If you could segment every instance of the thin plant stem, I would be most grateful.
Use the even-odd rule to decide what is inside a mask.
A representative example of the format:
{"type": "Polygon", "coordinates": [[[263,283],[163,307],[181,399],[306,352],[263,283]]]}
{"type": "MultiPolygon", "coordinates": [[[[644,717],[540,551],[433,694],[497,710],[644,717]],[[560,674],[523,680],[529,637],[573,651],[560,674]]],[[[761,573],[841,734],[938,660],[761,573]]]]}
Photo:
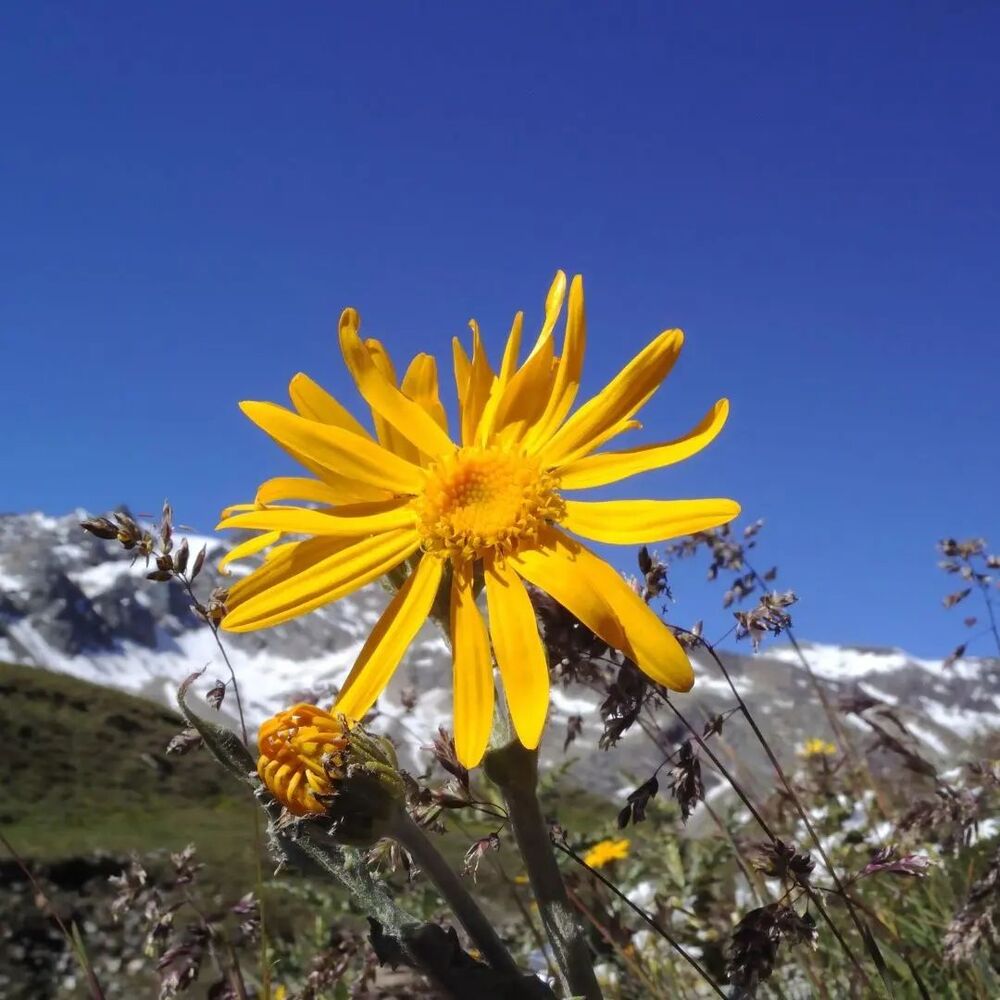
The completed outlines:
{"type": "Polygon", "coordinates": [[[565,843],[555,842],[556,848],[570,858],[596,878],[608,889],[623,902],[652,929],[670,945],[698,974],[711,988],[716,995],[726,1000],[726,996],[703,966],[661,925],[643,909],[636,904],[623,892],[600,872],[589,865],[565,843]]]}
{"type": "MultiPolygon", "coordinates": [[[[666,698],[667,704],[686,728],[720,773],[733,789],[767,837],[773,843],[777,843],[778,839],[766,821],[740,785],[694,727],[673,703],[670,699],[666,698]]],[[[805,889],[818,912],[863,978],[870,984],[870,977],[828,913],[817,893],[807,884],[805,889]]]]}
{"type": "MultiPolygon", "coordinates": [[[[241,734],[244,744],[249,744],[248,734],[239,687],[234,669],[224,645],[220,639],[218,625],[210,619],[204,619],[210,629],[218,649],[229,672],[231,682],[234,693],[241,730],[241,734]]],[[[187,593],[196,606],[200,606],[200,602],[195,594],[192,584],[186,573],[176,575],[185,588],[187,593]]]]}
{"type": "MultiPolygon", "coordinates": [[[[844,888],[839,876],[831,862],[813,825],[773,751],[735,685],[728,670],[712,646],[705,641],[697,637],[721,671],[743,714],[768,758],[812,840],[829,873],[844,901],[851,919],[866,946],[877,948],[870,933],[862,923],[844,888]]],[[[870,978],[844,941],[845,948],[870,985],[870,978]]],[[[811,899],[816,904],[819,898],[811,887],[806,887],[811,899]]],[[[877,967],[881,968],[882,959],[873,955],[877,967]]],[[[883,977],[886,988],[891,993],[891,987],[883,977]]],[[[829,926],[834,926],[827,915],[826,920],[829,926]]]]}
{"type": "Polygon", "coordinates": [[[391,822],[389,834],[404,847],[434,884],[487,962],[495,971],[519,980],[521,974],[495,929],[468,892],[460,879],[430,841],[422,830],[401,807],[391,822]]]}
{"type": "Polygon", "coordinates": [[[607,927],[605,927],[579,896],[570,889],[567,890],[568,897],[576,909],[583,914],[598,933],[616,953],[624,964],[630,969],[637,979],[641,981],[650,992],[649,996],[655,996],[657,992],[657,987],[635,959],[628,955],[624,949],[607,927]]]}
{"type": "Polygon", "coordinates": [[[1000,629],[998,625],[992,600],[989,591],[989,584],[981,581],[977,581],[986,607],[991,631],[997,647],[998,655],[1000,655],[1000,629]]]}
{"type": "MultiPolygon", "coordinates": [[[[833,732],[854,766],[860,770],[863,767],[868,776],[869,782],[875,794],[875,798],[882,819],[888,819],[889,812],[882,800],[882,792],[870,768],[866,757],[858,757],[845,727],[831,704],[826,690],[815,673],[796,638],[790,623],[784,630],[800,664],[805,671],[833,732]]],[[[744,555],[743,562],[753,577],[755,584],[763,594],[769,593],[771,589],[763,578],[744,555]]],[[[717,641],[713,647],[718,645],[717,641]]]]}
{"type": "Polygon", "coordinates": [[[537,798],[538,751],[526,749],[515,739],[505,745],[489,750],[484,760],[484,769],[487,776],[503,793],[511,826],[520,852],[526,866],[534,895],[564,985],[570,996],[601,1000],[602,994],[593,969],[593,957],[582,926],[570,904],[554,852],[551,837],[537,798]]]}

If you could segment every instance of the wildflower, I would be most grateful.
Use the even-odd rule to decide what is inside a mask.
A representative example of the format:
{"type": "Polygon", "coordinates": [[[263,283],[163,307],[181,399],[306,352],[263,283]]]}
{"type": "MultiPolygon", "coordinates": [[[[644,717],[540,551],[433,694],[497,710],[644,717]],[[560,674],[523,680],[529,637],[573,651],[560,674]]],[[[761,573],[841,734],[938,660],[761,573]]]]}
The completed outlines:
{"type": "Polygon", "coordinates": [[[603,840],[594,845],[584,856],[584,863],[593,868],[600,868],[613,861],[623,859],[628,856],[630,845],[630,840],[626,838],[620,839],[609,839],[603,840]]]}
{"type": "Polygon", "coordinates": [[[837,750],[834,744],[819,738],[811,738],[803,744],[799,751],[799,755],[806,758],[811,758],[836,755],[837,750]]]}
{"type": "Polygon", "coordinates": [[[515,732],[529,750],[539,744],[548,707],[550,677],[526,582],[551,596],[609,645],[625,653],[653,680],[674,690],[689,690],[694,680],[688,659],[670,631],[614,570],[566,531],[590,540],[631,545],[668,539],[724,524],[740,512],[732,499],[581,501],[563,495],[678,462],[698,452],[716,437],[728,416],[728,401],[719,400],[693,430],[676,440],[602,453],[595,449],[638,424],[634,418],[674,365],[684,339],[679,329],[662,332],[599,393],[570,414],[579,388],[585,340],[583,283],[579,275],[571,282],[562,351],[557,355],[555,329],[566,294],[566,276],[559,271],[548,294],[542,331],[523,364],[518,361],[524,315],[517,314],[498,371],[491,368],[475,321],[471,358],[455,339],[454,363],[460,413],[454,441],[449,435],[433,357],[419,353],[398,382],[391,360],[379,341],[359,338],[360,316],[352,308],[343,312],[338,332],[345,363],[374,416],[375,438],[314,381],[298,373],[288,387],[295,411],[266,402],[243,402],[243,412],[312,473],[312,478],[276,478],[261,484],[254,503],[228,508],[219,527],[262,532],[234,549],[230,560],[271,548],[262,566],[232,586],[222,627],[240,632],[276,625],[344,596],[388,573],[407,576],[365,644],[339,695],[335,711],[360,719],[378,698],[423,622],[435,610],[439,588],[444,581],[454,656],[454,729],[458,759],[468,767],[480,762],[490,734],[494,703],[491,647],[500,671],[515,732]],[[476,605],[476,594],[485,583],[489,628],[476,605]],[[292,499],[320,507],[288,505],[292,499]]]}
{"type": "Polygon", "coordinates": [[[361,726],[342,715],[335,716],[315,706],[303,703],[279,713],[261,726],[258,739],[258,774],[272,795],[292,814],[298,816],[324,815],[333,820],[332,834],[342,842],[359,846],[369,846],[386,833],[407,793],[407,779],[399,770],[394,750],[388,740],[367,734],[361,726]]]}
{"type": "Polygon", "coordinates": [[[321,814],[326,812],[326,806],[318,796],[330,797],[334,792],[330,773],[343,765],[343,755],[347,742],[343,724],[336,718],[316,706],[301,703],[267,720],[260,728],[258,740],[259,751],[258,774],[271,793],[294,815],[321,814]]]}

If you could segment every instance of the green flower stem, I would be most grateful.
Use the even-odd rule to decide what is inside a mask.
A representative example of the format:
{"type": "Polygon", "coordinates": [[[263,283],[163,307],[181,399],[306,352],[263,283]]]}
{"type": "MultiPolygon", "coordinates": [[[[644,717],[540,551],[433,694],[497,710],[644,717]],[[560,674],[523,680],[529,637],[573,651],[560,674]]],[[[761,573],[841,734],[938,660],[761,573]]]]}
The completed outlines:
{"type": "Polygon", "coordinates": [[[569,901],[537,796],[538,758],[537,751],[529,751],[515,739],[505,745],[489,751],[484,761],[485,773],[502,791],[516,840],[526,867],[545,930],[552,947],[568,995],[594,1000],[601,1000],[602,994],[594,972],[592,955],[583,927],[569,901]]]}
{"type": "Polygon", "coordinates": [[[515,981],[521,979],[521,973],[493,926],[470,895],[462,882],[421,829],[403,809],[399,809],[397,815],[390,823],[387,834],[405,848],[435,885],[486,961],[495,971],[509,976],[515,981]]]}

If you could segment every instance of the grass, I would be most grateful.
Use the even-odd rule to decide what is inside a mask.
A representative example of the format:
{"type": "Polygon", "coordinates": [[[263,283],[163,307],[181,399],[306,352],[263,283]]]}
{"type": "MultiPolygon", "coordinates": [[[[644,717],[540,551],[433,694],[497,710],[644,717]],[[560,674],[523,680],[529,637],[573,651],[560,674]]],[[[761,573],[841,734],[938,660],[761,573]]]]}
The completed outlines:
{"type": "Polygon", "coordinates": [[[25,858],[49,861],[101,851],[119,854],[181,848],[195,840],[202,859],[243,883],[251,882],[254,864],[252,838],[254,804],[246,791],[240,787],[200,749],[179,757],[165,754],[166,743],[184,726],[179,716],[148,701],[68,676],[32,667],[0,664],[0,730],[4,735],[4,751],[0,759],[0,785],[5,789],[0,805],[0,827],[25,858]]]}

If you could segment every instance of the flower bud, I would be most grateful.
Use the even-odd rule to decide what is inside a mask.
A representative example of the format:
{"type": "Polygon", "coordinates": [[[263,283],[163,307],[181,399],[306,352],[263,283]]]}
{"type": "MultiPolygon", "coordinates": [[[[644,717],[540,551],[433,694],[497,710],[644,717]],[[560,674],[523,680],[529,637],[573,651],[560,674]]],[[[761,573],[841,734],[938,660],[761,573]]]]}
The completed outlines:
{"type": "Polygon", "coordinates": [[[278,714],[261,726],[258,742],[260,754],[257,771],[267,788],[289,812],[297,816],[325,816],[333,820],[332,835],[344,843],[366,846],[385,835],[407,793],[407,780],[399,770],[395,751],[388,740],[365,732],[362,727],[343,716],[335,716],[316,706],[303,703],[278,714]]]}

